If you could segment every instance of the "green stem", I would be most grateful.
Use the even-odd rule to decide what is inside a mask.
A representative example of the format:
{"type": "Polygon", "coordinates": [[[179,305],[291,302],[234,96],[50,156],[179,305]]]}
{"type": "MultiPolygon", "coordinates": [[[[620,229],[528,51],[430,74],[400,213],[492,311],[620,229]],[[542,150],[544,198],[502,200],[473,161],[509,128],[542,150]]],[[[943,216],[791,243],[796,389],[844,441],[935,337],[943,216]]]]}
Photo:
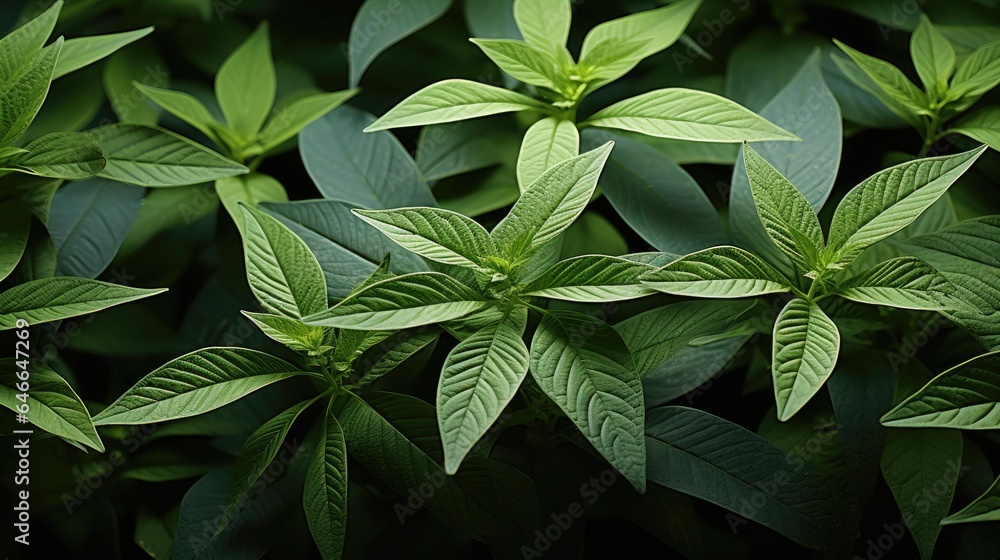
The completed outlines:
{"type": "Polygon", "coordinates": [[[940,123],[940,112],[938,109],[929,120],[924,135],[924,142],[922,148],[918,154],[918,158],[926,157],[935,142],[939,137],[938,130],[940,123]]]}

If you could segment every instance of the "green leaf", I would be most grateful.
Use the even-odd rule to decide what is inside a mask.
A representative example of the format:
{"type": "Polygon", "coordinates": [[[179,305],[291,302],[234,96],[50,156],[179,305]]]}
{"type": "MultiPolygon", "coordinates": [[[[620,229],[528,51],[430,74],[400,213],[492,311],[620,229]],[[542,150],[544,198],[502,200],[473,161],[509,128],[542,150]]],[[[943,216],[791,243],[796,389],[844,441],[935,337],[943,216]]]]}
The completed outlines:
{"type": "Polygon", "coordinates": [[[948,295],[951,291],[951,287],[947,280],[929,265],[914,257],[901,257],[886,261],[843,282],[836,288],[836,293],[845,298],[862,303],[887,306],[905,309],[926,310],[941,310],[949,307],[948,295]]]}
{"type": "Polygon", "coordinates": [[[628,346],[640,377],[645,376],[700,338],[725,332],[745,313],[751,309],[754,304],[741,301],[710,301],[705,300],[678,303],[652,309],[618,323],[614,327],[628,346]]]}
{"type": "Polygon", "coordinates": [[[995,150],[1000,151],[1000,107],[987,107],[970,114],[958,122],[950,131],[961,133],[987,145],[995,150]]]}
{"type": "Polygon", "coordinates": [[[959,97],[971,103],[1000,83],[1000,40],[995,40],[980,47],[973,51],[957,69],[951,83],[949,97],[959,97]]]}
{"type": "Polygon", "coordinates": [[[4,373],[0,378],[0,405],[16,412],[19,406],[27,405],[29,411],[26,415],[31,424],[51,434],[79,443],[103,453],[105,448],[93,424],[90,414],[83,402],[68,383],[59,375],[38,361],[32,361],[29,373],[31,378],[20,379],[15,373],[23,371],[12,358],[0,361],[4,367],[4,373]],[[27,380],[30,387],[27,391],[19,390],[16,384],[27,380]]]}
{"type": "Polygon", "coordinates": [[[747,144],[745,144],[743,154],[756,211],[766,233],[777,248],[805,271],[821,269],[820,257],[825,244],[822,228],[813,207],[799,190],[747,144]]]}
{"type": "Polygon", "coordinates": [[[241,348],[207,348],[192,352],[171,361],[149,373],[93,419],[96,425],[133,425],[154,423],[199,415],[219,408],[273,383],[299,375],[308,375],[290,363],[265,353],[241,348]]]}
{"type": "Polygon", "coordinates": [[[0,251],[0,280],[4,279],[11,274],[21,260],[27,246],[31,224],[31,214],[26,212],[20,201],[15,199],[0,203],[0,251]]]}
{"type": "Polygon", "coordinates": [[[7,164],[32,174],[45,177],[75,180],[90,178],[101,172],[107,163],[100,146],[92,136],[86,133],[62,132],[55,132],[37,138],[24,147],[28,152],[17,156],[7,164]]]}
{"type": "Polygon", "coordinates": [[[580,136],[575,124],[570,121],[548,117],[539,121],[530,127],[524,137],[517,162],[518,184],[522,192],[545,172],[557,164],[580,155],[580,136]]]}
{"type": "Polygon", "coordinates": [[[394,128],[416,126],[452,122],[504,113],[531,110],[546,112],[550,109],[548,105],[521,94],[509,90],[465,80],[446,80],[429,86],[410,96],[365,129],[367,133],[394,128]]]}
{"type": "Polygon", "coordinates": [[[26,131],[41,107],[47,95],[55,66],[63,41],[61,37],[52,44],[40,51],[27,68],[15,75],[9,76],[0,84],[0,97],[4,102],[0,107],[0,147],[10,144],[26,131]]]}
{"type": "Polygon", "coordinates": [[[471,39],[500,69],[513,78],[524,83],[552,90],[558,92],[566,81],[559,63],[551,54],[522,41],[507,39],[471,39]]]}
{"type": "Polygon", "coordinates": [[[822,387],[834,369],[840,349],[841,336],[835,324],[818,305],[796,297],[787,304],[779,314],[774,326],[773,339],[773,359],[772,370],[774,381],[774,390],[779,420],[783,422],[793,417],[822,387]]]}
{"type": "Polygon", "coordinates": [[[681,407],[663,407],[649,411],[646,430],[648,473],[650,481],[713,503],[772,529],[810,549],[831,549],[841,540],[836,529],[837,514],[832,512],[829,497],[817,490],[819,482],[807,469],[791,467],[799,460],[760,436],[737,425],[702,411],[681,407]],[[775,482],[776,473],[783,473],[781,484],[775,482]]]}
{"type": "Polygon", "coordinates": [[[963,443],[961,434],[942,430],[894,430],[889,432],[881,461],[883,475],[898,504],[911,534],[916,542],[922,560],[930,560],[936,541],[941,529],[940,522],[947,516],[953,497],[957,480],[962,473],[962,453],[963,443]],[[929,488],[941,489],[928,493],[929,488]]]}
{"type": "Polygon", "coordinates": [[[350,68],[350,83],[352,88],[357,87],[365,71],[378,55],[393,45],[440,18],[452,4],[452,0],[424,0],[417,2],[402,2],[395,0],[366,0],[357,13],[351,27],[348,45],[348,56],[350,68]]]}
{"type": "Polygon", "coordinates": [[[246,175],[218,178],[214,184],[215,192],[240,232],[241,236],[245,235],[245,224],[244,215],[240,205],[255,208],[262,202],[288,202],[288,195],[281,183],[272,177],[256,171],[246,175]]]}
{"type": "Polygon", "coordinates": [[[35,280],[20,284],[0,293],[0,330],[14,329],[18,319],[23,319],[32,325],[54,321],[87,314],[121,304],[163,293],[167,289],[143,289],[117,285],[89,279],[69,277],[58,277],[35,280]]]}
{"type": "Polygon", "coordinates": [[[631,65],[607,81],[613,80],[623,75],[643,59],[664,50],[679,39],[700,5],[702,0],[682,0],[661,8],[641,12],[603,23],[593,28],[585,38],[581,54],[581,62],[585,61],[596,52],[599,47],[611,44],[638,41],[645,41],[645,46],[621,62],[631,65]]]}
{"type": "Polygon", "coordinates": [[[711,381],[724,372],[737,356],[741,355],[746,344],[752,337],[748,334],[741,334],[733,337],[715,341],[699,346],[688,345],[682,348],[668,360],[651,370],[643,376],[643,388],[645,401],[647,408],[662,405],[688,394],[691,398],[701,395],[711,381]]]}
{"type": "Polygon", "coordinates": [[[1000,476],[988,490],[963,509],[947,517],[941,521],[941,525],[949,525],[963,523],[991,521],[996,521],[1000,520],[1000,476]]]}
{"type": "Polygon", "coordinates": [[[474,171],[502,165],[514,159],[521,141],[521,134],[510,125],[498,130],[496,126],[498,120],[509,121],[505,116],[461,122],[428,126],[421,129],[416,150],[416,161],[423,176],[429,181],[436,181],[474,171]]]}
{"type": "Polygon", "coordinates": [[[581,77],[588,82],[588,89],[591,91],[626,74],[641,61],[648,45],[654,42],[649,39],[631,40],[627,41],[622,39],[609,39],[598,44],[588,52],[586,58],[580,60],[577,70],[581,77]]]}
{"type": "Polygon", "coordinates": [[[444,450],[445,470],[448,474],[455,474],[464,459],[489,430],[514,396],[528,372],[529,352],[522,338],[527,324],[527,308],[517,308],[508,313],[502,320],[484,328],[458,344],[446,357],[437,390],[437,416],[444,450]]]}
{"type": "Polygon", "coordinates": [[[323,328],[304,325],[300,321],[277,315],[258,313],[243,311],[244,315],[248,317],[265,335],[295,351],[307,353],[311,351],[317,351],[322,344],[326,332],[323,328]]]}
{"type": "Polygon", "coordinates": [[[956,54],[954,49],[948,40],[931,22],[926,15],[921,14],[921,20],[911,37],[910,47],[911,55],[918,74],[926,90],[937,97],[943,97],[948,88],[948,82],[955,68],[956,54]]]}
{"type": "Polygon", "coordinates": [[[431,207],[437,204],[425,180],[408,152],[390,132],[366,134],[361,131],[374,121],[374,116],[346,105],[329,113],[305,128],[300,135],[299,149],[309,175],[325,198],[338,200],[373,209],[420,206],[431,207]]]}
{"type": "Polygon", "coordinates": [[[139,30],[112,34],[77,38],[66,40],[54,72],[53,79],[56,79],[102,59],[110,55],[121,48],[152,33],[154,28],[150,26],[139,30]]]}
{"type": "Polygon", "coordinates": [[[128,124],[111,124],[88,131],[99,143],[107,159],[107,165],[100,175],[107,178],[147,187],[163,187],[189,185],[247,173],[247,168],[179,135],[157,128],[128,124]]]}
{"type": "Polygon", "coordinates": [[[531,373],[539,386],[575,424],[600,453],[642,493],[646,485],[646,452],[642,437],[645,416],[641,383],[628,348],[615,330],[602,321],[585,314],[559,311],[551,311],[545,315],[534,336],[531,347],[531,373]]]}
{"type": "Polygon", "coordinates": [[[484,258],[498,256],[496,247],[488,232],[475,221],[458,213],[436,208],[403,208],[395,210],[354,210],[354,214],[380,231],[390,239],[405,249],[429,259],[446,264],[471,268],[478,268],[484,265],[484,258]]]}
{"type": "Polygon", "coordinates": [[[328,307],[327,292],[324,274],[316,258],[302,240],[286,226],[276,219],[259,210],[243,206],[245,224],[244,247],[248,284],[261,306],[270,312],[297,319],[323,311],[328,307]]]}
{"type": "Polygon", "coordinates": [[[896,428],[948,428],[978,430],[996,429],[1000,420],[1000,353],[994,352],[977,357],[958,365],[939,375],[882,417],[881,421],[883,425],[896,428]]]}
{"type": "Polygon", "coordinates": [[[279,110],[269,119],[258,137],[262,152],[266,153],[278,147],[284,142],[298,134],[303,128],[344,103],[358,93],[357,89],[337,92],[317,94],[300,99],[279,110]]]}
{"type": "Polygon", "coordinates": [[[570,0],[515,0],[513,11],[515,20],[522,35],[528,43],[553,55],[564,52],[570,30],[572,15],[572,8],[570,0]]]}
{"type": "Polygon", "coordinates": [[[355,371],[364,375],[355,383],[355,387],[363,387],[371,384],[390,372],[423,349],[433,345],[437,340],[440,333],[437,329],[431,329],[425,330],[419,329],[414,332],[404,331],[368,350],[357,363],[355,371]]]}
{"type": "Polygon", "coordinates": [[[941,197],[954,182],[973,165],[987,147],[983,146],[975,150],[954,155],[921,159],[898,165],[877,173],[864,181],[849,192],[840,203],[833,216],[827,249],[824,259],[829,268],[841,268],[853,262],[865,249],[905,228],[941,197]]]}
{"type": "Polygon", "coordinates": [[[580,125],[624,130],[661,138],[668,138],[701,142],[735,143],[749,141],[753,142],[771,140],[800,140],[797,136],[784,130],[738,104],[715,94],[685,88],[671,88],[652,91],[617,103],[598,112],[580,125]]]}
{"type": "Polygon", "coordinates": [[[278,454],[289,431],[298,417],[319,398],[318,397],[296,404],[267,421],[251,434],[242,445],[234,463],[226,495],[223,519],[215,533],[218,534],[227,527],[228,523],[240,509],[240,505],[258,480],[278,454]]]}
{"type": "Polygon", "coordinates": [[[724,246],[707,249],[682,257],[663,267],[646,275],[642,280],[645,285],[665,293],[698,297],[723,298],[734,298],[753,297],[767,294],[788,292],[790,288],[788,280],[760,258],[742,249],[735,247],[724,246]]]}
{"type": "Polygon", "coordinates": [[[522,288],[522,293],[527,296],[544,297],[568,301],[587,302],[601,302],[633,299],[655,293],[653,289],[644,286],[639,280],[639,276],[657,269],[648,265],[620,258],[595,255],[586,255],[561,261],[532,280],[522,288]]]}
{"type": "Polygon", "coordinates": [[[42,49],[53,31],[63,5],[63,0],[57,0],[46,10],[0,39],[0,82],[7,82],[17,74],[23,67],[31,62],[42,49]]]}
{"type": "Polygon", "coordinates": [[[133,80],[132,85],[147,98],[166,111],[197,129],[218,144],[224,144],[216,132],[216,127],[221,126],[201,101],[193,95],[184,92],[155,87],[133,80]]]}
{"type": "Polygon", "coordinates": [[[491,234],[501,251],[514,258],[531,253],[566,230],[583,211],[595,192],[599,176],[614,144],[609,142],[601,147],[558,164],[546,171],[528,187],[507,215],[494,229],[491,234]]]}
{"type": "Polygon", "coordinates": [[[488,306],[490,302],[479,294],[450,276],[439,273],[412,273],[384,280],[367,287],[327,310],[304,318],[305,324],[360,330],[399,330],[457,319],[488,306]]]}
{"type": "Polygon", "coordinates": [[[270,46],[268,24],[265,22],[260,25],[241,46],[227,58],[217,72],[215,80],[215,92],[220,107],[229,127],[244,138],[251,138],[259,132],[270,114],[275,99],[277,84],[270,46]]]}
{"type": "Polygon", "coordinates": [[[150,42],[143,42],[121,50],[111,55],[103,65],[103,83],[105,94],[109,101],[112,109],[120,122],[132,124],[157,125],[160,113],[155,106],[146,102],[142,93],[133,84],[138,82],[157,87],[168,87],[170,82],[170,72],[164,60],[150,42]]]}
{"type": "Polygon", "coordinates": [[[912,123],[916,117],[929,111],[927,96],[909,80],[898,68],[883,60],[862,53],[834,39],[836,44],[877,87],[871,88],[865,83],[854,78],[848,65],[835,58],[841,70],[859,86],[876,96],[895,112],[912,123]]]}
{"type": "Polygon", "coordinates": [[[320,440],[306,473],[303,497],[303,503],[309,528],[323,560],[339,560],[342,556],[346,533],[348,492],[347,479],[347,451],[345,435],[337,419],[328,408],[322,420],[322,429],[320,440]]]}

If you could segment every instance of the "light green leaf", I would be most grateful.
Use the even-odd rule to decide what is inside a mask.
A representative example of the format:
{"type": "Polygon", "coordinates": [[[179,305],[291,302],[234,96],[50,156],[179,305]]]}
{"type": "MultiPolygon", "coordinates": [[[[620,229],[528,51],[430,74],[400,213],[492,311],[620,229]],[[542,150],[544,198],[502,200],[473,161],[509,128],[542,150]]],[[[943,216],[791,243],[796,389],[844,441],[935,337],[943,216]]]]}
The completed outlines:
{"type": "Polygon", "coordinates": [[[992,149],[1000,151],[1000,107],[987,107],[970,114],[959,121],[957,125],[950,129],[950,132],[958,132],[986,144],[992,149]]]}
{"type": "Polygon", "coordinates": [[[952,80],[949,97],[958,97],[969,103],[973,102],[985,93],[991,90],[1000,83],[1000,40],[995,40],[976,49],[958,68],[952,80]]]}
{"type": "Polygon", "coordinates": [[[0,202],[0,280],[4,279],[11,274],[21,260],[27,246],[31,224],[31,216],[17,199],[0,202]]]}
{"type": "Polygon", "coordinates": [[[896,428],[947,428],[979,430],[997,429],[1000,424],[1000,353],[994,352],[977,357],[958,365],[939,375],[883,416],[881,420],[883,425],[896,428]]]}
{"type": "Polygon", "coordinates": [[[282,184],[272,177],[258,172],[253,172],[246,175],[230,177],[224,177],[216,180],[214,184],[216,193],[228,213],[233,220],[241,234],[245,236],[245,225],[244,216],[240,206],[242,204],[255,209],[261,202],[288,202],[288,196],[282,184]]]}
{"type": "Polygon", "coordinates": [[[367,133],[394,128],[425,125],[458,121],[503,113],[530,110],[545,112],[549,110],[548,105],[521,94],[501,88],[464,80],[446,80],[429,86],[410,96],[365,129],[367,133]]]}
{"type": "Polygon", "coordinates": [[[350,84],[352,88],[357,87],[365,71],[378,55],[393,45],[441,17],[452,4],[452,0],[429,0],[401,2],[397,0],[366,0],[357,13],[351,27],[348,45],[348,56],[350,68],[350,84]]]}
{"type": "Polygon", "coordinates": [[[259,132],[267,119],[274,103],[277,85],[275,71],[271,54],[268,26],[266,22],[260,25],[240,47],[229,56],[218,70],[215,80],[215,91],[218,102],[229,127],[244,138],[251,138],[259,132]]]}
{"type": "Polygon", "coordinates": [[[564,76],[559,63],[551,54],[522,41],[507,39],[471,39],[500,69],[513,78],[527,84],[558,91],[568,80],[564,76]]]}
{"type": "Polygon", "coordinates": [[[143,289],[111,284],[95,280],[71,277],[56,277],[36,280],[20,284],[0,293],[0,330],[14,329],[18,319],[23,319],[32,325],[54,321],[91,313],[110,307],[163,293],[167,289],[143,289]]]}
{"type": "Polygon", "coordinates": [[[245,224],[244,245],[248,283],[257,300],[269,312],[297,319],[325,310],[328,304],[325,277],[318,261],[303,241],[281,222],[259,210],[243,206],[245,224]]]}
{"type": "Polygon", "coordinates": [[[17,74],[19,70],[36,58],[49,38],[55,26],[63,5],[63,0],[57,0],[48,9],[0,39],[0,83],[8,81],[17,74]]]}
{"type": "Polygon", "coordinates": [[[359,388],[369,385],[392,371],[411,357],[425,348],[430,347],[436,342],[440,333],[437,329],[427,329],[414,332],[402,332],[370,349],[363,356],[357,363],[355,371],[364,375],[354,384],[359,388]]]}
{"type": "Polygon", "coordinates": [[[941,521],[941,525],[949,525],[963,523],[990,521],[1000,521],[1000,476],[987,491],[963,509],[947,517],[941,521]]]}
{"type": "Polygon", "coordinates": [[[247,173],[247,168],[179,135],[157,128],[128,124],[111,124],[88,131],[97,140],[105,154],[108,163],[100,176],[127,183],[150,187],[163,187],[189,185],[247,173]]]}
{"type": "Polygon", "coordinates": [[[152,371],[94,418],[95,425],[140,425],[195,416],[221,407],[273,383],[299,375],[308,375],[288,362],[259,351],[240,348],[206,348],[181,356],[152,371]]]}
{"type": "Polygon", "coordinates": [[[516,308],[498,322],[484,328],[458,344],[446,357],[437,389],[437,415],[444,451],[445,469],[448,474],[455,474],[465,457],[488,431],[515,395],[528,371],[529,351],[522,339],[527,323],[527,308],[516,308]]]}
{"type": "Polygon", "coordinates": [[[348,492],[347,465],[347,452],[345,435],[337,419],[328,408],[322,419],[322,429],[320,439],[306,474],[303,496],[303,504],[310,531],[323,560],[341,560],[346,533],[348,492]]]}
{"type": "Polygon", "coordinates": [[[586,255],[561,261],[530,281],[521,289],[524,295],[550,298],[568,301],[591,302],[619,301],[641,297],[655,293],[654,289],[644,286],[639,280],[639,276],[657,269],[648,265],[620,258],[595,255],[586,255]]]}
{"type": "Polygon", "coordinates": [[[52,44],[38,52],[31,64],[23,71],[0,82],[0,99],[4,100],[0,107],[0,146],[9,145],[26,131],[41,107],[47,95],[55,66],[63,41],[61,37],[52,44]]]}
{"type": "Polygon", "coordinates": [[[75,180],[90,178],[101,172],[107,163],[100,146],[92,136],[86,133],[54,132],[35,139],[24,147],[29,152],[16,157],[7,164],[37,176],[75,180]]]}
{"type": "Polygon", "coordinates": [[[252,321],[268,337],[298,352],[308,352],[318,350],[323,342],[325,332],[324,328],[304,325],[300,321],[277,315],[258,313],[243,311],[242,313],[252,321]]]}
{"type": "Polygon", "coordinates": [[[947,516],[953,497],[957,480],[962,473],[962,455],[963,441],[960,433],[941,430],[891,430],[888,435],[881,459],[882,473],[900,508],[904,519],[917,546],[922,560],[931,560],[934,546],[941,529],[940,522],[947,516]],[[942,489],[928,493],[929,488],[942,489]]]}
{"type": "Polygon", "coordinates": [[[501,251],[514,258],[530,254],[567,229],[583,211],[593,195],[602,169],[614,144],[610,142],[601,147],[558,164],[546,171],[528,187],[507,215],[494,229],[491,234],[501,251]]]}
{"type": "Polygon", "coordinates": [[[921,20],[911,37],[910,48],[912,58],[918,74],[927,91],[938,97],[943,97],[948,88],[948,82],[955,68],[956,54],[954,49],[948,40],[931,22],[926,15],[921,14],[921,20]]]}
{"type": "Polygon", "coordinates": [[[934,269],[919,259],[912,257],[902,257],[885,261],[845,281],[837,287],[836,293],[843,297],[858,302],[906,309],[925,310],[941,310],[949,307],[948,296],[952,290],[948,281],[934,269]]]}
{"type": "Polygon", "coordinates": [[[281,109],[273,114],[260,133],[258,140],[263,154],[278,147],[284,142],[298,134],[303,128],[347,101],[357,94],[358,89],[319,94],[300,99],[281,109]]]}
{"type": "Polygon", "coordinates": [[[570,30],[572,15],[572,8],[570,0],[514,0],[514,17],[521,34],[528,43],[555,55],[565,49],[570,30]]]}
{"type": "Polygon", "coordinates": [[[912,123],[915,117],[929,111],[927,96],[905,76],[902,71],[886,61],[864,54],[834,39],[837,45],[878,88],[870,88],[868,83],[854,79],[848,65],[839,59],[834,59],[847,76],[859,86],[876,96],[895,112],[912,123]]]}
{"type": "Polygon", "coordinates": [[[79,443],[103,453],[105,448],[94,426],[86,406],[68,383],[59,375],[38,361],[32,361],[29,373],[31,378],[21,379],[15,375],[23,369],[17,367],[14,359],[0,360],[5,372],[0,378],[0,405],[16,412],[19,406],[27,405],[29,411],[26,415],[31,424],[51,434],[79,443]],[[26,391],[19,390],[16,384],[22,381],[28,381],[30,388],[26,391]],[[18,397],[26,393],[26,401],[18,397]]]}
{"type": "Polygon", "coordinates": [[[752,142],[772,140],[799,140],[797,136],[784,130],[749,110],[723,97],[707,92],[681,88],[670,88],[652,91],[617,103],[598,112],[580,125],[624,130],[661,138],[668,138],[701,142],[713,142],[732,143],[748,141],[752,142]]]}
{"type": "Polygon", "coordinates": [[[909,225],[944,194],[954,181],[973,165],[987,147],[983,147],[959,154],[921,159],[898,165],[877,173],[864,181],[849,192],[840,203],[833,216],[826,253],[824,259],[829,268],[841,268],[851,263],[868,247],[892,235],[909,225]]]}
{"type": "Polygon", "coordinates": [[[56,79],[106,57],[125,46],[152,33],[154,28],[150,26],[139,30],[112,34],[77,38],[66,40],[54,72],[53,79],[56,79]]]}
{"type": "Polygon", "coordinates": [[[547,117],[532,125],[525,134],[517,161],[517,174],[519,187],[522,192],[546,171],[555,165],[579,155],[580,147],[580,136],[575,124],[570,121],[547,117]]]}
{"type": "Polygon", "coordinates": [[[484,297],[450,276],[439,273],[412,273],[388,279],[374,284],[349,297],[330,309],[304,318],[305,324],[360,330],[399,330],[457,319],[484,308],[491,304],[484,297]]]}
{"type": "Polygon", "coordinates": [[[533,338],[530,355],[531,373],[541,389],[558,405],[602,455],[642,493],[646,485],[646,451],[643,440],[644,408],[641,383],[628,348],[617,332],[604,322],[585,314],[551,310],[544,317],[533,338]]]}
{"type": "Polygon", "coordinates": [[[133,80],[132,85],[140,92],[156,104],[171,114],[194,127],[218,144],[223,146],[223,142],[216,132],[216,127],[221,126],[201,101],[193,95],[184,92],[155,87],[133,80]]]}
{"type": "Polygon", "coordinates": [[[641,61],[648,45],[654,41],[649,39],[632,40],[616,39],[609,39],[598,44],[588,52],[586,58],[581,59],[576,68],[581,79],[588,82],[589,92],[626,74],[641,61]]]}
{"type": "Polygon", "coordinates": [[[787,304],[779,314],[774,327],[772,369],[774,381],[774,390],[779,420],[783,422],[793,417],[822,387],[833,370],[839,354],[841,337],[835,324],[818,305],[796,297],[787,304]]]}
{"type": "Polygon", "coordinates": [[[452,211],[434,208],[403,208],[395,210],[353,210],[354,214],[380,231],[390,239],[405,249],[429,259],[451,265],[473,268],[484,266],[484,258],[497,256],[497,249],[488,232],[474,220],[452,211]]]}
{"type": "Polygon", "coordinates": [[[768,264],[755,255],[737,247],[723,246],[708,249],[685,256],[645,276],[642,281],[647,286],[668,294],[716,298],[740,298],[787,292],[791,289],[788,280],[768,264]]]}
{"type": "Polygon", "coordinates": [[[821,269],[820,257],[825,244],[822,228],[813,207],[801,192],[768,162],[755,152],[749,144],[744,144],[744,160],[756,211],[765,231],[775,245],[804,271],[821,269]]]}

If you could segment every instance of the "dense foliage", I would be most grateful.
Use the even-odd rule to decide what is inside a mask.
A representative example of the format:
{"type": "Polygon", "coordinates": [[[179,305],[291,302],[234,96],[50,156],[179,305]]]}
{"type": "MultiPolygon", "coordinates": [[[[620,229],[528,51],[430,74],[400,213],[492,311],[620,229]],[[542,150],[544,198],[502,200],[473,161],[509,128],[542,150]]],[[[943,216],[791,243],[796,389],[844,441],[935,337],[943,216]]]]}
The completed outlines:
{"type": "Polygon", "coordinates": [[[13,511],[2,549],[15,558],[587,558],[655,553],[665,558],[999,558],[1000,542],[1000,206],[995,178],[1000,171],[1000,5],[994,0],[704,0],[591,2],[563,0],[382,0],[323,4],[295,0],[75,1],[4,3],[0,16],[11,25],[0,44],[0,326],[6,333],[0,399],[6,445],[3,489],[13,511]]]}

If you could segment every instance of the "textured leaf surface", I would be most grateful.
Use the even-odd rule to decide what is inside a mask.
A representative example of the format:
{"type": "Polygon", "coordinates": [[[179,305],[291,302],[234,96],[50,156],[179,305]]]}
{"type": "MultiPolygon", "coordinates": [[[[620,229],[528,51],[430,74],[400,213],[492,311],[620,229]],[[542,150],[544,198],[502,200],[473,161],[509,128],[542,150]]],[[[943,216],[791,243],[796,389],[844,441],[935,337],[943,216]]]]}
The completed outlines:
{"type": "Polygon", "coordinates": [[[83,315],[121,304],[163,293],[166,289],[140,289],[93,280],[71,277],[57,277],[35,280],[20,284],[0,293],[0,330],[13,329],[18,319],[23,319],[33,325],[83,315]]]}
{"type": "Polygon", "coordinates": [[[522,192],[547,170],[557,164],[577,156],[580,150],[580,136],[575,124],[567,120],[559,120],[554,117],[548,117],[537,122],[529,128],[524,137],[517,163],[518,182],[522,192]]]}
{"type": "Polygon", "coordinates": [[[928,310],[942,310],[949,306],[947,295],[951,292],[951,287],[947,280],[931,267],[919,259],[911,257],[900,257],[882,263],[847,280],[838,286],[836,293],[848,299],[859,302],[907,309],[928,310]]]}
{"type": "Polygon", "coordinates": [[[644,276],[643,283],[659,291],[676,295],[719,298],[743,298],[790,291],[788,281],[778,272],[758,257],[742,249],[724,246],[708,249],[682,257],[663,267],[644,276]]]}
{"type": "Polygon", "coordinates": [[[882,417],[882,424],[891,427],[955,428],[960,429],[987,430],[1000,428],[1000,353],[992,353],[974,358],[939,375],[882,417]]]}
{"type": "Polygon", "coordinates": [[[651,266],[620,258],[595,255],[586,255],[561,261],[530,281],[522,290],[525,295],[580,302],[599,302],[632,299],[655,293],[655,290],[645,286],[640,282],[639,277],[656,269],[651,266]]]}
{"type": "Polygon", "coordinates": [[[347,526],[347,452],[345,435],[337,419],[328,409],[322,419],[322,430],[320,439],[306,474],[303,501],[307,521],[314,540],[324,560],[339,560],[342,556],[347,526]]]}
{"type": "Polygon", "coordinates": [[[840,334],[835,324],[818,305],[796,298],[789,302],[778,316],[773,332],[773,364],[774,390],[779,420],[786,421],[799,411],[822,387],[832,372],[837,360],[840,349],[840,334]]]}
{"type": "Polygon", "coordinates": [[[495,245],[488,232],[474,220],[456,212],[434,208],[403,208],[395,210],[373,211],[357,210],[353,212],[367,223],[375,227],[400,246],[423,257],[446,264],[474,268],[481,266],[483,257],[497,256],[495,245]]]}

